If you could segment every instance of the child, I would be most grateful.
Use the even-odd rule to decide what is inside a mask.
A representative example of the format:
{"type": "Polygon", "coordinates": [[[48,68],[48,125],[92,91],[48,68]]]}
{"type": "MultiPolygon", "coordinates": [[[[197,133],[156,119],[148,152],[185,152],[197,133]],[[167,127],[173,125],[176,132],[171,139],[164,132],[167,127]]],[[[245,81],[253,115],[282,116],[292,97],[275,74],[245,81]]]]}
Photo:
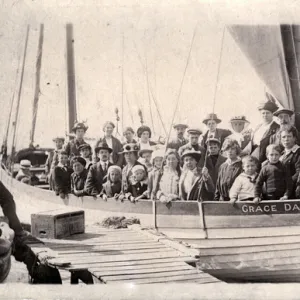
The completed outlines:
{"type": "Polygon", "coordinates": [[[56,195],[58,196],[58,195],[63,199],[65,199],[66,195],[71,192],[71,175],[74,171],[69,167],[68,166],[68,153],[62,150],[59,154],[59,161],[58,165],[54,168],[53,175],[54,182],[56,195]]]}
{"type": "Polygon", "coordinates": [[[89,169],[93,163],[92,158],[92,149],[90,145],[88,144],[84,144],[80,146],[79,147],[80,156],[85,159],[86,162],[85,167],[88,171],[89,169]]]}
{"type": "Polygon", "coordinates": [[[271,200],[287,200],[292,194],[293,190],[293,186],[292,179],[286,167],[282,163],[279,159],[281,154],[281,150],[280,146],[274,144],[270,144],[266,149],[267,161],[263,162],[262,168],[259,174],[255,188],[255,194],[254,202],[257,203],[261,201],[262,195],[262,188],[265,183],[265,192],[262,199],[271,200]]]}
{"type": "Polygon", "coordinates": [[[217,201],[230,201],[229,192],[235,180],[243,171],[242,167],[242,163],[239,155],[241,152],[241,148],[236,140],[229,139],[225,139],[222,149],[223,152],[228,159],[220,166],[219,173],[216,185],[215,197],[214,200],[217,201]]]}
{"type": "Polygon", "coordinates": [[[151,162],[151,158],[153,150],[149,149],[144,149],[139,151],[139,155],[140,157],[138,161],[144,165],[146,168],[148,173],[149,172],[153,169],[153,166],[151,162]]]}
{"type": "Polygon", "coordinates": [[[147,198],[150,199],[154,199],[152,194],[154,186],[155,183],[163,164],[164,153],[165,152],[161,150],[157,150],[152,153],[152,157],[151,162],[153,166],[152,170],[149,172],[148,177],[148,183],[147,198]]]}
{"type": "Polygon", "coordinates": [[[107,198],[111,198],[113,197],[117,200],[121,192],[121,188],[122,184],[121,176],[122,172],[120,167],[115,165],[108,167],[107,179],[106,183],[103,184],[103,189],[100,195],[101,196],[103,200],[107,201],[107,198]]]}
{"type": "Polygon", "coordinates": [[[242,163],[244,172],[239,175],[234,182],[230,190],[229,194],[230,198],[230,202],[233,204],[239,201],[254,200],[254,193],[256,181],[257,177],[258,177],[257,170],[259,162],[256,157],[250,156],[246,156],[242,159],[242,163]]]}
{"type": "Polygon", "coordinates": [[[137,165],[132,168],[133,177],[132,175],[131,182],[128,187],[127,192],[125,195],[125,199],[126,198],[132,202],[139,201],[137,200],[145,198],[145,191],[146,193],[148,187],[146,182],[147,176],[144,166],[138,165],[137,165]]]}
{"type": "Polygon", "coordinates": [[[86,163],[85,159],[81,157],[75,156],[72,160],[72,165],[74,172],[71,176],[71,192],[78,197],[86,195],[84,188],[85,182],[87,177],[88,171],[85,167],[86,167],[86,163]]]}
{"type": "Polygon", "coordinates": [[[153,191],[157,199],[164,203],[167,203],[171,201],[179,199],[179,180],[181,173],[180,162],[180,158],[176,150],[172,149],[168,149],[165,155],[165,165],[156,180],[154,184],[153,191]]]}
{"type": "Polygon", "coordinates": [[[197,167],[198,164],[201,158],[201,152],[192,150],[187,150],[183,153],[182,158],[184,165],[184,170],[181,175],[179,183],[179,195],[182,200],[200,200],[201,197],[207,199],[207,196],[203,193],[212,193],[214,190],[214,186],[211,178],[208,172],[207,168],[201,168],[197,167]]]}

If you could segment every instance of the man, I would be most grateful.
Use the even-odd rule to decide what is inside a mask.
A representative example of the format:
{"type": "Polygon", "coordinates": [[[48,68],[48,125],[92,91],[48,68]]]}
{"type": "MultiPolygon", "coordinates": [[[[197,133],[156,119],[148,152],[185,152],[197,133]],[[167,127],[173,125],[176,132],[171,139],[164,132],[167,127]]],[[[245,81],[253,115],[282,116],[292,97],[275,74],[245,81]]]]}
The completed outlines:
{"type": "Polygon", "coordinates": [[[193,128],[191,128],[187,130],[189,139],[189,142],[186,144],[180,147],[178,151],[179,156],[181,157],[186,150],[189,150],[200,151],[202,155],[201,154],[201,158],[199,162],[199,166],[203,166],[205,156],[205,152],[206,152],[205,148],[200,145],[199,142],[199,138],[202,133],[201,130],[193,128]]]}
{"type": "Polygon", "coordinates": [[[105,182],[105,176],[106,178],[108,168],[113,165],[109,160],[111,154],[113,150],[105,143],[101,141],[95,149],[95,152],[100,160],[96,163],[90,167],[87,178],[86,180],[84,189],[87,194],[92,196],[96,196],[100,194],[102,190],[103,183],[105,182]]]}
{"type": "Polygon", "coordinates": [[[66,144],[65,151],[67,152],[68,156],[72,158],[74,156],[80,156],[79,147],[84,144],[88,144],[84,141],[84,136],[88,128],[84,123],[75,123],[75,124],[72,130],[75,134],[77,136],[66,144]]]}
{"type": "Polygon", "coordinates": [[[176,137],[169,142],[167,146],[167,148],[176,149],[174,150],[178,151],[180,147],[187,144],[188,142],[188,141],[184,136],[185,132],[188,127],[187,125],[183,124],[176,124],[172,127],[176,130],[176,137]]]}
{"type": "Polygon", "coordinates": [[[30,180],[32,176],[30,169],[31,167],[31,162],[28,160],[21,160],[20,163],[20,169],[17,174],[16,176],[16,180],[29,184],[30,180]]]}
{"type": "Polygon", "coordinates": [[[63,146],[65,141],[65,138],[63,137],[57,137],[53,139],[53,141],[55,144],[55,148],[53,151],[49,152],[45,165],[45,172],[47,176],[47,180],[48,180],[50,186],[50,190],[53,190],[54,188],[53,177],[53,171],[55,167],[58,163],[58,153],[63,150],[63,146]]]}
{"type": "Polygon", "coordinates": [[[243,155],[250,154],[258,159],[260,163],[264,162],[266,159],[266,150],[267,146],[271,143],[271,137],[278,131],[280,126],[273,119],[273,115],[278,108],[273,97],[268,93],[266,93],[267,101],[263,102],[258,107],[258,111],[259,109],[262,119],[262,123],[255,129],[253,133],[250,141],[243,151],[243,155]]]}
{"type": "Polygon", "coordinates": [[[282,146],[282,151],[283,149],[283,147],[280,142],[280,131],[284,130],[288,130],[292,127],[293,127],[295,128],[296,136],[296,144],[299,144],[300,140],[298,139],[300,138],[299,131],[294,127],[292,122],[292,117],[294,113],[292,110],[286,109],[278,109],[278,110],[274,112],[274,116],[278,117],[280,127],[276,133],[271,137],[270,141],[272,144],[276,144],[282,146]]]}

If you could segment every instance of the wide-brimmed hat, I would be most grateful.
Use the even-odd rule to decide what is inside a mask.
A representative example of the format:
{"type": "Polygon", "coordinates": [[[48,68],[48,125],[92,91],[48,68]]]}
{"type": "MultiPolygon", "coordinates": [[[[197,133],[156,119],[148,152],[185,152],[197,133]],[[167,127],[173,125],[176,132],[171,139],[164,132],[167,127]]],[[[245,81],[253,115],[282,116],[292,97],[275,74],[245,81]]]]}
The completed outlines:
{"type": "Polygon", "coordinates": [[[83,165],[84,168],[86,165],[86,160],[83,158],[79,156],[74,156],[76,157],[73,157],[71,162],[72,166],[75,162],[78,162],[83,165]]]}
{"type": "Polygon", "coordinates": [[[87,126],[82,122],[77,122],[73,125],[75,126],[72,128],[73,133],[74,131],[75,133],[77,129],[82,129],[86,132],[88,128],[88,126],[87,126]]]}
{"type": "Polygon", "coordinates": [[[221,145],[221,143],[220,139],[216,138],[208,138],[206,141],[207,146],[209,143],[219,143],[217,144],[221,145]]]}
{"type": "Polygon", "coordinates": [[[173,125],[174,130],[175,129],[180,127],[185,129],[188,128],[188,125],[181,123],[177,123],[173,125]]]}
{"type": "Polygon", "coordinates": [[[123,147],[123,151],[119,153],[121,154],[133,152],[137,152],[139,151],[139,147],[138,144],[134,143],[127,143],[129,144],[125,144],[123,147]]]}
{"type": "Polygon", "coordinates": [[[20,168],[22,169],[26,169],[31,167],[31,162],[28,160],[21,160],[20,163],[20,168]]]}
{"type": "Polygon", "coordinates": [[[95,147],[95,151],[96,153],[100,151],[101,150],[108,150],[110,154],[111,153],[112,153],[113,150],[109,147],[107,143],[103,142],[100,142],[96,148],[95,147]]]}
{"type": "Polygon", "coordinates": [[[287,114],[290,116],[292,116],[294,113],[294,111],[288,109],[282,108],[283,109],[279,109],[274,112],[274,116],[278,116],[277,117],[282,113],[287,114]]]}
{"type": "Polygon", "coordinates": [[[258,110],[266,110],[271,112],[272,113],[273,113],[278,110],[279,107],[277,105],[275,99],[272,95],[267,92],[266,91],[266,96],[267,100],[262,102],[258,105],[258,110]]]}
{"type": "Polygon", "coordinates": [[[59,136],[56,137],[51,140],[54,142],[55,142],[59,140],[63,141],[64,142],[65,141],[65,137],[59,136]]]}
{"type": "Polygon", "coordinates": [[[90,149],[88,150],[92,151],[92,149],[90,145],[88,144],[83,144],[79,146],[78,149],[80,151],[84,150],[85,149],[90,149]]]}
{"type": "Polygon", "coordinates": [[[147,149],[148,148],[139,150],[138,154],[141,158],[143,154],[146,153],[152,153],[153,151],[153,150],[149,148],[147,149]]]}
{"type": "Polygon", "coordinates": [[[198,151],[188,149],[182,154],[181,159],[184,159],[184,157],[189,156],[193,157],[197,162],[199,162],[201,158],[201,153],[202,152],[198,151]]]}
{"type": "Polygon", "coordinates": [[[250,123],[246,118],[244,115],[237,115],[239,116],[235,116],[231,117],[230,122],[239,121],[245,122],[246,123],[250,123]]]}
{"type": "Polygon", "coordinates": [[[140,138],[143,132],[147,131],[149,132],[149,136],[151,139],[151,135],[152,133],[150,127],[149,127],[145,125],[141,126],[137,129],[137,136],[140,138]]]}
{"type": "Polygon", "coordinates": [[[210,113],[210,115],[209,113],[203,121],[204,124],[207,124],[208,121],[213,120],[218,124],[219,123],[221,123],[221,119],[219,119],[215,113],[210,113]]]}
{"type": "Polygon", "coordinates": [[[188,134],[194,134],[201,135],[202,133],[202,131],[200,129],[196,128],[190,128],[187,130],[188,134]]]}

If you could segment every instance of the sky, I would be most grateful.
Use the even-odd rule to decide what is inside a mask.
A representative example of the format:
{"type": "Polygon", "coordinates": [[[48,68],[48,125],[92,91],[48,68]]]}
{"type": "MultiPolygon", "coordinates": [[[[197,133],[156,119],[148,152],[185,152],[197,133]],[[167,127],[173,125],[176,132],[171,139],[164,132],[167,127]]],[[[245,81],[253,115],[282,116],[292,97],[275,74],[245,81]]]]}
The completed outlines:
{"type": "MultiPolygon", "coordinates": [[[[245,21],[241,16],[247,16],[252,23],[257,16],[256,11],[246,9],[241,2],[236,2],[241,15],[231,8],[228,1],[217,5],[212,1],[97,1],[93,0],[81,1],[64,0],[60,1],[9,1],[3,0],[0,15],[0,42],[1,48],[0,101],[2,112],[0,119],[0,140],[6,129],[10,102],[14,91],[18,92],[20,73],[16,76],[20,57],[24,50],[26,26],[30,24],[30,30],[17,131],[16,149],[28,146],[32,115],[32,106],[35,84],[35,68],[40,22],[45,25],[41,77],[41,85],[35,138],[35,142],[41,146],[52,146],[52,137],[59,135],[64,135],[67,129],[67,90],[65,25],[70,21],[74,25],[74,41],[78,119],[87,121],[89,126],[88,137],[99,137],[103,135],[102,126],[107,119],[115,122],[115,108],[119,108],[121,120],[118,127],[121,134],[122,125],[137,128],[140,124],[137,112],[139,108],[143,111],[145,123],[151,127],[156,135],[166,136],[157,112],[159,109],[165,128],[169,131],[177,100],[179,101],[175,116],[175,122],[186,122],[190,125],[204,129],[202,121],[206,114],[212,112],[215,100],[215,111],[222,120],[220,127],[228,128],[230,116],[245,114],[254,127],[259,123],[259,115],[255,106],[264,99],[265,87],[227,30],[225,26],[245,21]],[[123,71],[123,114],[122,110],[122,69],[123,71]],[[156,107],[151,96],[153,94],[157,103],[156,107]],[[180,85],[183,80],[182,90],[179,98],[180,85]],[[149,93],[153,119],[149,106],[149,93]],[[194,32],[195,36],[192,48],[191,43],[194,32]],[[191,47],[190,60],[187,59],[191,47]],[[188,65],[184,76],[185,65],[188,65]]],[[[277,10],[271,5],[262,8],[262,18],[260,22],[265,22],[264,13],[268,16],[277,10]]],[[[273,14],[272,22],[276,22],[278,16],[273,14]]]]}

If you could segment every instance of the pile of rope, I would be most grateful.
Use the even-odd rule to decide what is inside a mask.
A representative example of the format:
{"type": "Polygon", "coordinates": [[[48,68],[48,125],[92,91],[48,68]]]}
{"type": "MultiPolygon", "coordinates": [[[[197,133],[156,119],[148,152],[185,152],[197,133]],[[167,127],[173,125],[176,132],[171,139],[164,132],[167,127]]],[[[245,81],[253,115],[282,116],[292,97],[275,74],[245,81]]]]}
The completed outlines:
{"type": "Polygon", "coordinates": [[[140,220],[136,218],[127,218],[123,216],[121,217],[113,216],[115,217],[109,217],[104,219],[101,223],[102,224],[96,223],[96,225],[100,225],[106,228],[120,229],[121,228],[128,228],[129,225],[138,224],[140,224],[140,220]]]}

